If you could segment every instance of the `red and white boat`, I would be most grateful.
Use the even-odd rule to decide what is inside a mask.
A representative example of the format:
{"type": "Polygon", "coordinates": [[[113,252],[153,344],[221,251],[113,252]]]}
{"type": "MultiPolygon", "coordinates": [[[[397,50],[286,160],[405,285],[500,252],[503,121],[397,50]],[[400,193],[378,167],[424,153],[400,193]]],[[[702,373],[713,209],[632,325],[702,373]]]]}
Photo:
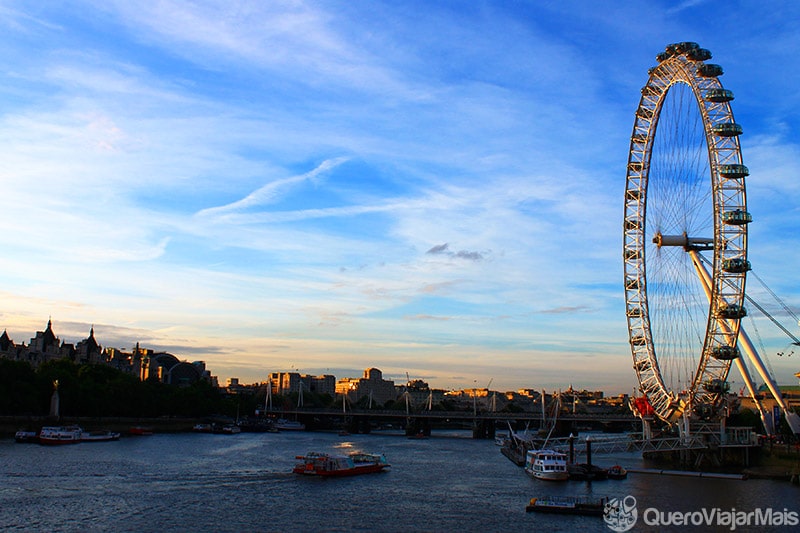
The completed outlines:
{"type": "Polygon", "coordinates": [[[79,426],[47,426],[42,428],[39,434],[39,440],[40,444],[50,445],[73,444],[81,443],[83,432],[79,426]]]}
{"type": "Polygon", "coordinates": [[[324,453],[310,452],[304,455],[296,457],[299,461],[292,470],[295,474],[335,477],[339,477],[381,472],[390,466],[383,454],[377,454],[355,453],[345,456],[324,454],[324,453]]]}

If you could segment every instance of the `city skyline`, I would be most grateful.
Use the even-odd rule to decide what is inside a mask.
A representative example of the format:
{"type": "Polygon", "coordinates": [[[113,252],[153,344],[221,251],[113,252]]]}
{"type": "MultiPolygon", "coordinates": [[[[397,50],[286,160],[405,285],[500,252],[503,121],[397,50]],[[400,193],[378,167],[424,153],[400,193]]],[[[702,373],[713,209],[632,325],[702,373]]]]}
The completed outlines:
{"type": "MultiPolygon", "coordinates": [[[[601,6],[582,1],[552,5],[494,2],[335,2],[316,3],[146,2],[2,3],[0,111],[3,205],[0,326],[14,339],[26,339],[52,316],[62,338],[82,339],[91,326],[104,345],[128,348],[135,343],[206,362],[221,380],[257,381],[271,371],[357,376],[366,366],[459,390],[492,381],[499,389],[580,387],[629,394],[636,385],[627,336],[622,285],[622,199],[633,115],[656,54],[675,41],[697,41],[724,68],[723,85],[734,92],[733,113],[744,129],[741,141],[744,162],[750,169],[747,187],[752,270],[793,309],[800,308],[798,277],[798,115],[797,4],[743,2],[723,11],[712,1],[601,6]]],[[[766,319],[757,319],[756,338],[780,384],[794,383],[800,356],[787,357],[791,342],[766,319]]],[[[778,304],[766,305],[796,335],[800,331],[778,304]]]]}

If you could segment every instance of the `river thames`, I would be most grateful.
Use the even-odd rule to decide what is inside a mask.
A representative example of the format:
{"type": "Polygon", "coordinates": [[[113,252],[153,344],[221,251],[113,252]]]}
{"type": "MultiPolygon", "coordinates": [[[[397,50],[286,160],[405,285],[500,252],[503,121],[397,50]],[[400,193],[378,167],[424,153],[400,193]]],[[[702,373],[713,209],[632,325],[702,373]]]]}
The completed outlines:
{"type": "MultiPolygon", "coordinates": [[[[533,479],[502,455],[493,441],[472,440],[467,432],[443,432],[423,440],[383,434],[339,436],[332,433],[287,432],[276,434],[159,434],[147,437],[124,437],[118,441],[54,447],[16,443],[11,439],[0,440],[0,528],[30,531],[330,531],[444,532],[459,531],[610,531],[603,518],[525,513],[525,505],[533,496],[582,495],[635,498],[639,521],[631,531],[731,531],[731,526],[651,526],[643,522],[647,510],[651,523],[655,513],[698,513],[707,510],[751,512],[768,508],[788,514],[800,512],[800,489],[784,481],[690,478],[630,473],[627,479],[596,482],[546,482],[533,479]],[[385,453],[392,467],[385,473],[327,480],[291,474],[295,456],[309,451],[344,452],[356,450],[385,453]]],[[[595,457],[595,463],[606,466],[618,463],[628,467],[643,466],[637,453],[595,457]]],[[[736,526],[735,531],[789,531],[797,528],[751,525],[736,526]]]]}

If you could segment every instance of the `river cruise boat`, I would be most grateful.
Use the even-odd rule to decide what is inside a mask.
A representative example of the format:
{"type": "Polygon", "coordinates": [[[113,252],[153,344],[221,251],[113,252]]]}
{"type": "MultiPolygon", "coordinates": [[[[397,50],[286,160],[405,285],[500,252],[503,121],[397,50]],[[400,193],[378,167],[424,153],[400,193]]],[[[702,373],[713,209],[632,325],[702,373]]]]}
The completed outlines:
{"type": "Polygon", "coordinates": [[[525,471],[534,478],[539,479],[553,481],[563,481],[569,479],[569,473],[567,469],[567,458],[565,454],[550,450],[531,450],[526,453],[525,471]]]}
{"type": "Polygon", "coordinates": [[[83,433],[80,427],[76,426],[47,426],[42,428],[39,434],[39,443],[48,445],[76,444],[81,442],[83,433]]]}
{"type": "Polygon", "coordinates": [[[607,498],[592,499],[587,497],[554,496],[552,497],[540,497],[532,498],[526,508],[526,512],[534,512],[581,515],[602,516],[604,513],[605,506],[608,502],[607,498]]]}
{"type": "Polygon", "coordinates": [[[390,466],[383,454],[354,453],[346,456],[331,455],[323,453],[311,452],[295,457],[300,461],[292,468],[295,474],[334,477],[339,477],[381,472],[390,466]]]}

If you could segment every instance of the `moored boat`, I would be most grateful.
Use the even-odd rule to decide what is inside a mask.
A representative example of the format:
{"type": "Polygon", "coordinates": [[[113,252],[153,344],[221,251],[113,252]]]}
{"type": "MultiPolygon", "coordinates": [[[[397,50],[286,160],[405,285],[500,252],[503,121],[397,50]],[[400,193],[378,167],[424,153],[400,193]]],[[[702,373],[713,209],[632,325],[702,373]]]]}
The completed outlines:
{"type": "Polygon", "coordinates": [[[623,467],[619,465],[615,465],[609,468],[606,471],[608,479],[619,480],[627,478],[627,470],[623,467]]]}
{"type": "Polygon", "coordinates": [[[529,450],[526,455],[525,470],[528,474],[537,479],[553,481],[561,481],[569,479],[569,474],[567,468],[567,459],[565,454],[551,450],[542,449],[542,450],[529,450]]]}
{"type": "Polygon", "coordinates": [[[141,426],[133,426],[128,431],[129,435],[138,436],[150,436],[154,434],[153,428],[141,426]]]}
{"type": "Polygon", "coordinates": [[[30,430],[20,430],[15,433],[15,441],[19,443],[39,443],[39,436],[38,432],[30,430]]]}
{"type": "Polygon", "coordinates": [[[39,434],[39,443],[47,445],[76,444],[81,442],[83,432],[79,426],[47,426],[42,428],[39,434]]]}
{"type": "Polygon", "coordinates": [[[540,497],[532,498],[526,508],[526,512],[535,512],[584,515],[602,516],[608,499],[606,498],[593,499],[585,497],[553,496],[555,497],[540,497]]]}
{"type": "Polygon", "coordinates": [[[380,472],[390,467],[384,455],[378,454],[354,453],[346,456],[340,455],[331,455],[323,453],[311,452],[304,455],[295,457],[300,461],[293,468],[293,473],[304,475],[312,475],[328,477],[340,477],[380,472]]]}
{"type": "Polygon", "coordinates": [[[106,442],[110,441],[119,440],[120,436],[120,432],[102,431],[97,431],[85,432],[85,431],[81,433],[81,442],[106,442]]]}
{"type": "Polygon", "coordinates": [[[298,421],[289,420],[285,419],[278,419],[273,426],[280,431],[301,431],[305,430],[305,425],[298,421]]]}

